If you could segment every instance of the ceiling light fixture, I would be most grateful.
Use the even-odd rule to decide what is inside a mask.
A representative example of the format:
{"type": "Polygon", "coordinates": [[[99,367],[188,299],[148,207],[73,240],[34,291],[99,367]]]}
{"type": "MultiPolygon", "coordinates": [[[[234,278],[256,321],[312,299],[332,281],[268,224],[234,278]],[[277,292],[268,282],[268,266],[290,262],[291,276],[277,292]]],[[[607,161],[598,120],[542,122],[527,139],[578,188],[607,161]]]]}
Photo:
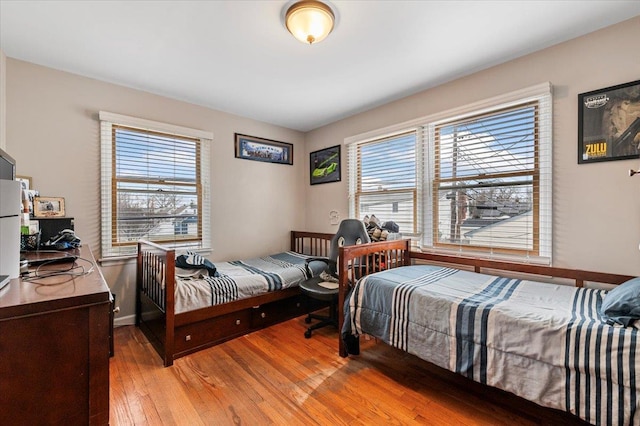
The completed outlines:
{"type": "Polygon", "coordinates": [[[314,0],[302,0],[289,7],[286,13],[285,21],[288,31],[297,39],[304,43],[312,44],[322,41],[332,30],[334,26],[335,17],[331,8],[326,4],[322,2],[314,0]]]}

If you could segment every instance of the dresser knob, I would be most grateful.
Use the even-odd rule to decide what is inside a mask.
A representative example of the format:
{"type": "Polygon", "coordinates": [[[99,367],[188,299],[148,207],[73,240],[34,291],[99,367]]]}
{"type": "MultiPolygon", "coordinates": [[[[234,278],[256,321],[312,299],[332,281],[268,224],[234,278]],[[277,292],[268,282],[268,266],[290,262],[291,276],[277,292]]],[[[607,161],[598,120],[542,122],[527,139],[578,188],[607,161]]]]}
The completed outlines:
{"type": "Polygon", "coordinates": [[[241,324],[241,320],[239,319],[236,320],[236,325],[240,325],[241,324]]]}
{"type": "Polygon", "coordinates": [[[261,314],[261,318],[266,318],[266,313],[262,312],[261,314]]]}

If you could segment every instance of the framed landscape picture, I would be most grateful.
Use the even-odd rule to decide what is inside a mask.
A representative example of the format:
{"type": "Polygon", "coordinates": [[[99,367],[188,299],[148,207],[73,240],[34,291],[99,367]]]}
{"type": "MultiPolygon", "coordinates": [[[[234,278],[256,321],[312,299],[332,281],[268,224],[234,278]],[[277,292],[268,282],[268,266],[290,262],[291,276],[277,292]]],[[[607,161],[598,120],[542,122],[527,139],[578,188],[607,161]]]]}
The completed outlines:
{"type": "Polygon", "coordinates": [[[578,99],[578,164],[614,160],[635,159],[640,158],[640,80],[579,94],[578,99]]]}
{"type": "Polygon", "coordinates": [[[275,163],[293,165],[293,145],[289,143],[275,141],[267,139],[251,136],[235,133],[235,157],[245,159],[257,161],[275,163]]]}
{"type": "Polygon", "coordinates": [[[341,180],[340,145],[316,151],[310,153],[310,183],[311,185],[324,183],[337,182],[341,180]]]}

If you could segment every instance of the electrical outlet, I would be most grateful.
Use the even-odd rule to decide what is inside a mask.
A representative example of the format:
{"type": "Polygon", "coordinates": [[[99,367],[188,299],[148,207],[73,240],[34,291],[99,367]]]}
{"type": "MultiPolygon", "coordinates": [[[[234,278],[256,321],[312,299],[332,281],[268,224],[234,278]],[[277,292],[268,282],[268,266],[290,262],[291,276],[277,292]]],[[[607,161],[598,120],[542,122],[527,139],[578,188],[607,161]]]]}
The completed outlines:
{"type": "Polygon", "coordinates": [[[338,225],[340,221],[340,216],[338,211],[336,210],[332,210],[329,212],[329,216],[330,224],[333,225],[338,225]]]}

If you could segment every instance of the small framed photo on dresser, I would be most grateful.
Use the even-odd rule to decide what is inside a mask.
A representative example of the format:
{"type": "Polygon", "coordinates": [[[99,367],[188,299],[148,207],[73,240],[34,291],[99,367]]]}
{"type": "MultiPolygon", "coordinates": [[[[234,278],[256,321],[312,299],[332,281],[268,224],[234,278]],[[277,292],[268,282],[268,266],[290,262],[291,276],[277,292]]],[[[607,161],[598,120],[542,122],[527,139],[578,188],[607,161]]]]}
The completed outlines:
{"type": "Polygon", "coordinates": [[[35,197],[34,202],[34,217],[65,217],[65,203],[64,198],[58,197],[35,197]]]}

